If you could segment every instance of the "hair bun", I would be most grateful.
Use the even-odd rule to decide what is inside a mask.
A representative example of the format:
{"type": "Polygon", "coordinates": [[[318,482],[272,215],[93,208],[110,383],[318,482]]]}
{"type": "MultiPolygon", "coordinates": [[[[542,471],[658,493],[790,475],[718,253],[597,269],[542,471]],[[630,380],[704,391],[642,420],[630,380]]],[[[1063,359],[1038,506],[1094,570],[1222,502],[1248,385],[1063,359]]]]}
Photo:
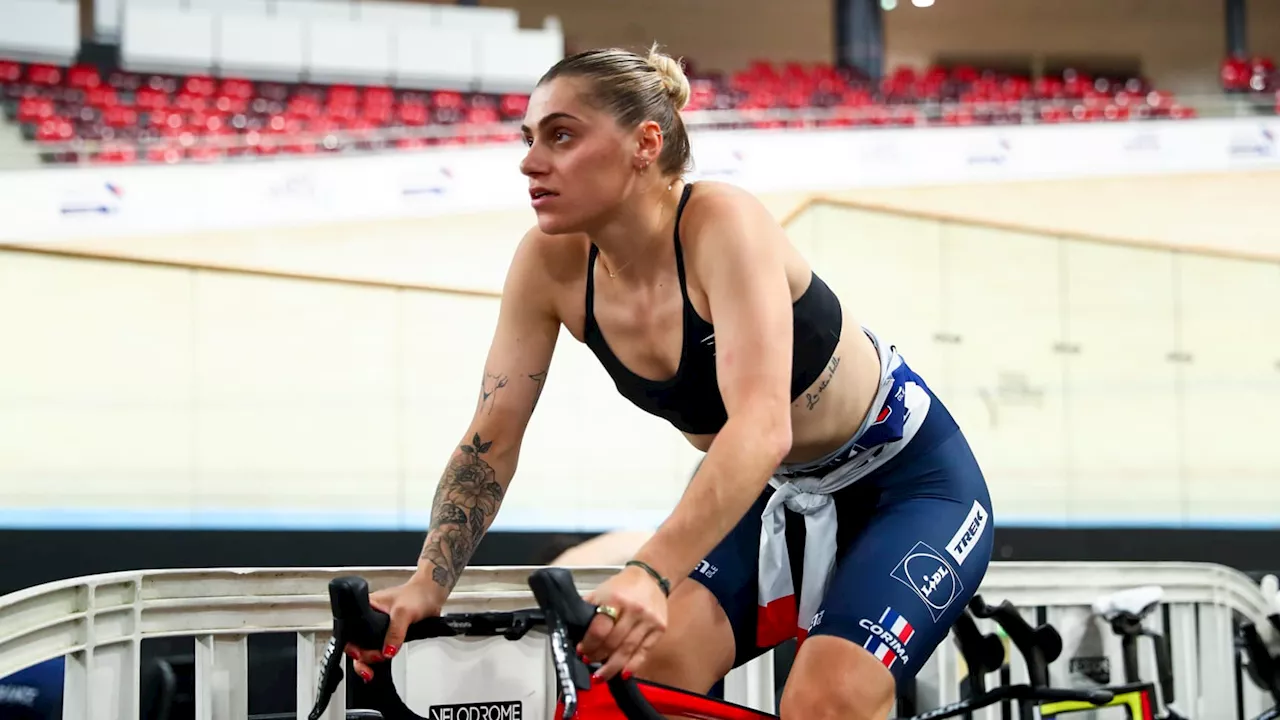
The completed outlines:
{"type": "Polygon", "coordinates": [[[690,98],[691,90],[689,82],[679,62],[666,54],[660,52],[655,44],[648,53],[647,60],[652,67],[661,74],[663,85],[677,112],[687,105],[690,98]]]}

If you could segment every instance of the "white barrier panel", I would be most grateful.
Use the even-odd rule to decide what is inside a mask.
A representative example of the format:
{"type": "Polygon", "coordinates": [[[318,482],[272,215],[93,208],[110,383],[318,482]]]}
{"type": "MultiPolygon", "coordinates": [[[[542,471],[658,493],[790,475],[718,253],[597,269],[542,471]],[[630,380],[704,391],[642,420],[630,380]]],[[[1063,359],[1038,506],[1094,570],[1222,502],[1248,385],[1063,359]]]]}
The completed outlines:
{"type": "MultiPolygon", "coordinates": [[[[205,165],[54,168],[0,173],[0,241],[29,242],[72,237],[110,237],[371,219],[421,217],[528,208],[527,181],[517,169],[524,150],[518,143],[490,147],[430,150],[333,158],[287,159],[205,165]]],[[[1280,168],[1280,118],[1253,118],[998,127],[849,130],[743,130],[694,132],[695,178],[724,179],[756,192],[821,192],[859,188],[1188,172],[1218,172],[1280,168]]]]}
{"type": "MultiPolygon", "coordinates": [[[[238,720],[247,717],[247,635],[268,632],[297,632],[297,700],[300,717],[313,705],[319,664],[332,627],[326,584],[339,575],[363,575],[373,590],[403,581],[411,568],[157,570],[106,574],[55,582],[0,597],[0,676],[60,656],[67,656],[64,717],[129,720],[139,717],[140,648],[143,638],[195,636],[197,719],[238,720]]],[[[1179,705],[1194,717],[1236,717],[1235,707],[1260,705],[1260,692],[1247,683],[1237,696],[1233,635],[1236,617],[1256,622],[1263,637],[1274,645],[1277,639],[1265,619],[1277,602],[1240,572],[1216,565],[1189,563],[1049,563],[995,562],[979,590],[990,604],[1010,599],[1034,625],[1040,610],[1053,622],[1102,595],[1139,585],[1161,585],[1171,618],[1170,634],[1179,705]]],[[[543,650],[529,642],[490,641],[483,654],[462,651],[471,640],[428,641],[394,661],[393,672],[408,706],[424,715],[430,704],[454,700],[469,702],[529,698],[541,681],[545,694],[523,706],[523,718],[547,718],[555,695],[543,650]],[[456,663],[465,657],[466,677],[439,678],[440,667],[456,663]]],[[[531,567],[467,568],[444,611],[512,610],[534,605],[526,580],[531,567]]],[[[920,711],[958,700],[958,671],[955,644],[949,640],[930,658],[920,676],[920,711]]],[[[772,712],[774,700],[771,658],[767,655],[726,678],[727,699],[772,712]]],[[[613,568],[574,569],[577,588],[585,593],[614,572],[613,568]]],[[[324,718],[334,720],[344,717],[344,689],[339,688],[324,718]]],[[[1013,684],[1026,681],[1025,669],[1016,653],[1010,665],[1013,684]]],[[[1062,682],[1061,660],[1054,666],[1054,684],[1062,682]]],[[[988,688],[1001,684],[998,672],[988,678],[988,688]]]]}

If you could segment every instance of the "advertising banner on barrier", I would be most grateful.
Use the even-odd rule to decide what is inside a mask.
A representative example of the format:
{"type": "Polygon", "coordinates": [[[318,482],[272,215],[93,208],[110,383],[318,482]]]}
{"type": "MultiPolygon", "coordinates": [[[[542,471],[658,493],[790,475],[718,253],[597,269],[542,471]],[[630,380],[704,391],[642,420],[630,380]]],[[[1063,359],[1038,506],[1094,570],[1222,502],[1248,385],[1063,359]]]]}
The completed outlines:
{"type": "MultiPolygon", "coordinates": [[[[524,146],[511,145],[341,157],[300,158],[206,165],[47,168],[0,173],[0,241],[35,242],[75,237],[114,237],[360,220],[422,217],[527,208],[527,180],[518,172],[524,146]]],[[[1280,118],[1252,118],[1025,126],[835,130],[745,130],[700,132],[693,136],[695,167],[693,177],[729,181],[756,192],[817,192],[882,187],[1185,172],[1222,172],[1280,167],[1280,118]]]]}

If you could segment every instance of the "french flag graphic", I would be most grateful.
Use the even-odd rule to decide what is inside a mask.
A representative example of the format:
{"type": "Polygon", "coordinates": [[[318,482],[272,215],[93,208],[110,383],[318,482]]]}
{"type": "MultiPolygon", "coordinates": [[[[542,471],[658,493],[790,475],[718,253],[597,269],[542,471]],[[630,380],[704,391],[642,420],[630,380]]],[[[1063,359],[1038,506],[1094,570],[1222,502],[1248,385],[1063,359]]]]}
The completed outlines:
{"type": "Polygon", "coordinates": [[[887,606],[878,622],[873,628],[872,633],[864,645],[887,668],[892,668],[899,658],[899,654],[914,635],[914,629],[905,618],[887,606]],[[876,630],[882,630],[878,635],[876,630]]]}

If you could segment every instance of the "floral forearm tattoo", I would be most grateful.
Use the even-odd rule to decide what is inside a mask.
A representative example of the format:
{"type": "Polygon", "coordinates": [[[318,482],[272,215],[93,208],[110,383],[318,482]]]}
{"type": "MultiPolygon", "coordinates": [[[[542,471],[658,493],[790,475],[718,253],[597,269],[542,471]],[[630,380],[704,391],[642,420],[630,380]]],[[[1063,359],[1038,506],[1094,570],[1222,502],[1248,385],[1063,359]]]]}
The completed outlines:
{"type": "Polygon", "coordinates": [[[431,522],[421,558],[433,563],[432,580],[446,589],[452,589],[473,554],[489,524],[495,515],[504,495],[504,487],[496,481],[496,472],[484,458],[493,442],[482,442],[479,435],[475,434],[471,443],[461,445],[443,474],[433,501],[431,522]]]}

